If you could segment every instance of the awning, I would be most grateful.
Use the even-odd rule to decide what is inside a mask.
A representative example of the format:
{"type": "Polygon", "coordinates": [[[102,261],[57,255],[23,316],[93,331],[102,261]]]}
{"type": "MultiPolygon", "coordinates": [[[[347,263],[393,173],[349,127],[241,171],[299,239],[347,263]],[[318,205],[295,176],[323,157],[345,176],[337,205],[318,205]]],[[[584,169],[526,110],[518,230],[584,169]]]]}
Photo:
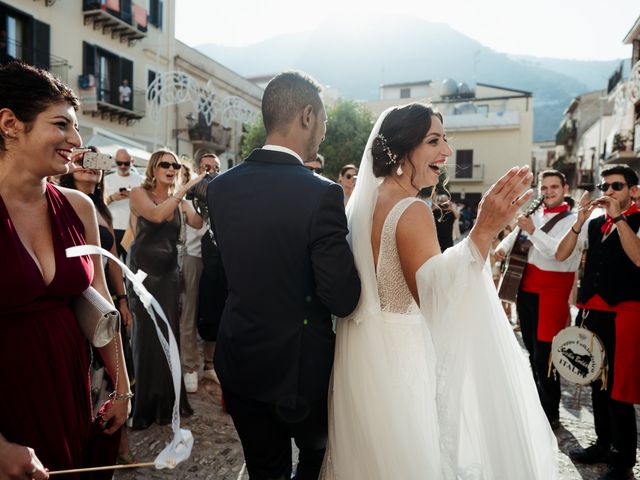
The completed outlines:
{"type": "Polygon", "coordinates": [[[89,145],[97,147],[101,153],[105,153],[114,156],[119,149],[125,148],[134,160],[134,165],[142,167],[146,167],[151,154],[144,149],[144,145],[133,142],[123,137],[110,133],[107,135],[94,131],[92,135],[87,140],[83,139],[83,145],[89,145]]]}

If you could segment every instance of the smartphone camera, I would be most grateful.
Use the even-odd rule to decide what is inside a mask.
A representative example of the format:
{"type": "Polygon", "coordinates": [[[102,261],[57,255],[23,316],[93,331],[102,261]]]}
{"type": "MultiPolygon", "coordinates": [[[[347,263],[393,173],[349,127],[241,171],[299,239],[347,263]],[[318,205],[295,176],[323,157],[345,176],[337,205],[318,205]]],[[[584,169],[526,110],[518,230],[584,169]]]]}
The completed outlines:
{"type": "Polygon", "coordinates": [[[83,155],[82,164],[83,168],[89,169],[102,170],[110,170],[113,164],[111,155],[93,152],[88,152],[83,155]]]}

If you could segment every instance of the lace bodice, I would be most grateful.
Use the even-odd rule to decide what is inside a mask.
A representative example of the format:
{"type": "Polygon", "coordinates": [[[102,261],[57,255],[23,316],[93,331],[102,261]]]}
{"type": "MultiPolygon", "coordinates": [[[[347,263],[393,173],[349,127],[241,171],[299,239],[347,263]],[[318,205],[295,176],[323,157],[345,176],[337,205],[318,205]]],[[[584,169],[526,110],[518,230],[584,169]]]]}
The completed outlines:
{"type": "Polygon", "coordinates": [[[378,292],[382,311],[405,314],[418,313],[419,309],[413,298],[404,278],[396,243],[396,229],[399,219],[407,208],[413,203],[421,200],[410,197],[401,200],[392,208],[384,222],[381,235],[377,266],[377,280],[378,292]]]}

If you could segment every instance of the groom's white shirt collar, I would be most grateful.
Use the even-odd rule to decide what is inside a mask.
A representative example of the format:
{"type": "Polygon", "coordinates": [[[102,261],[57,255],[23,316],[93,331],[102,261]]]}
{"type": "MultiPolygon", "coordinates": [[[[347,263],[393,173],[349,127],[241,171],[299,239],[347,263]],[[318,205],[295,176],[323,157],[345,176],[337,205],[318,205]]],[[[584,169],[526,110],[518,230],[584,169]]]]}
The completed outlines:
{"type": "Polygon", "coordinates": [[[262,149],[266,150],[277,151],[289,154],[293,156],[299,160],[301,164],[305,164],[304,163],[301,157],[294,151],[284,146],[267,144],[262,147],[262,149]]]}

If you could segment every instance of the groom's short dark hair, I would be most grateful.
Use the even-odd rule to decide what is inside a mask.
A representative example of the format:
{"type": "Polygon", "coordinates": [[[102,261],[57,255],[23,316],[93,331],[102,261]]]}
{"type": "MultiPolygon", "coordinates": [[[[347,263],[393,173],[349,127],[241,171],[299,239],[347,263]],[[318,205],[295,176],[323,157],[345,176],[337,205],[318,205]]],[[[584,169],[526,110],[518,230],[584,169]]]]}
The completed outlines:
{"type": "Polygon", "coordinates": [[[323,105],[320,95],[322,88],[318,82],[304,72],[294,71],[286,71],[275,76],[269,83],[265,89],[262,101],[262,116],[267,133],[276,130],[283,130],[289,125],[296,115],[308,105],[312,106],[316,114],[320,111],[323,105]]]}

